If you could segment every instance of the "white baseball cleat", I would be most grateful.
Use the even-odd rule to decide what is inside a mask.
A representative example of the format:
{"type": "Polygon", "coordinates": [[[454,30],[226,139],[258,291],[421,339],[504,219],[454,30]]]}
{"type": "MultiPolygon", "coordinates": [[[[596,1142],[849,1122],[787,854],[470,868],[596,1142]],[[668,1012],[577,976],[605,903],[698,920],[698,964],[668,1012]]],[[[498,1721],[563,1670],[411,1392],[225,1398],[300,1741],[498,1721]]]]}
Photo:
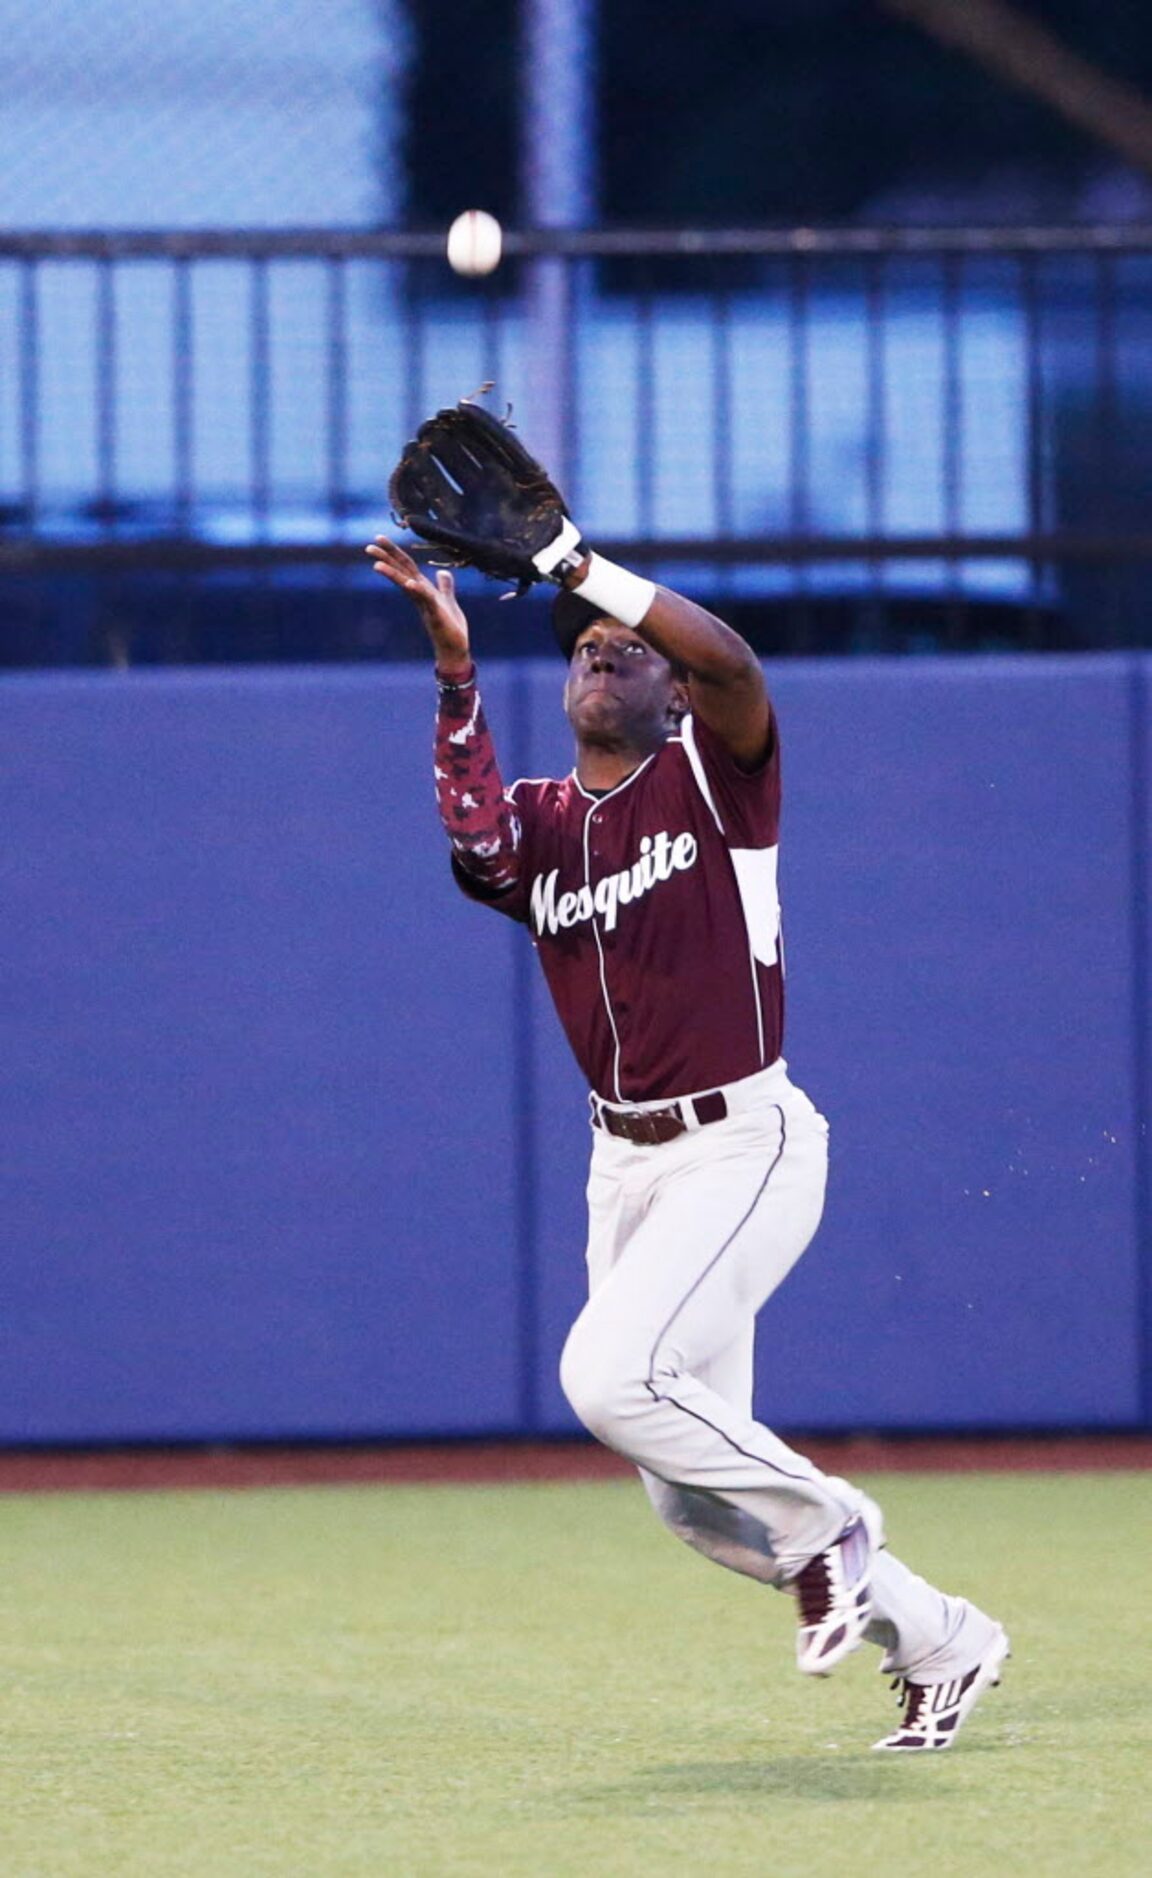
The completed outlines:
{"type": "Polygon", "coordinates": [[[897,1678],[894,1684],[904,1708],[902,1720],[894,1732],[873,1745],[874,1750],[902,1752],[947,1749],[952,1745],[961,1726],[983,1693],[999,1683],[1003,1666],[1010,1653],[1009,1637],[999,1626],[992,1642],[976,1666],[960,1678],[934,1685],[920,1684],[906,1678],[897,1678]]]}
{"type": "Polygon", "coordinates": [[[797,1663],[802,1672],[820,1677],[828,1674],[861,1643],[872,1614],[871,1580],[875,1543],[864,1514],[855,1515],[831,1546],[811,1558],[786,1587],[798,1598],[797,1663]]]}

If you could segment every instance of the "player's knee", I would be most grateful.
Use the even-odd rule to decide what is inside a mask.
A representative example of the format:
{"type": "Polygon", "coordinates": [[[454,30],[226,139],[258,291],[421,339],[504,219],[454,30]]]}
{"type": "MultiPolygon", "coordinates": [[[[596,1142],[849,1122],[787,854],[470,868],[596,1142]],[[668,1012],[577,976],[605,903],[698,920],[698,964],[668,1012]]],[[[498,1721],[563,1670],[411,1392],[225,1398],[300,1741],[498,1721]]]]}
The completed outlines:
{"type": "Polygon", "coordinates": [[[600,1339],[586,1333],[579,1319],[568,1337],[561,1359],[560,1374],[561,1386],[572,1409],[585,1427],[608,1445],[621,1446],[625,1425],[633,1420],[644,1396],[643,1382],[634,1375],[631,1366],[605,1348],[600,1339]]]}

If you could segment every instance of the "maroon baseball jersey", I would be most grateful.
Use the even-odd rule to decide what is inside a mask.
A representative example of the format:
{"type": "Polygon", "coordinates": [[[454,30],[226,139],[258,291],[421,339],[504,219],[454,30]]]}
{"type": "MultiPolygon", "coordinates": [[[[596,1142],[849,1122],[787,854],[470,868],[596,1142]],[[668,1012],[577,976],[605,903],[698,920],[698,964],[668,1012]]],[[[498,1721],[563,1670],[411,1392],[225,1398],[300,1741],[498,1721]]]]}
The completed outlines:
{"type": "MultiPolygon", "coordinates": [[[[782,1044],[783,992],[776,874],[780,787],[775,725],[770,756],[754,773],[743,772],[704,722],[689,716],[676,735],[611,792],[593,796],[572,774],[562,780],[519,779],[507,792],[521,821],[518,880],[498,898],[476,894],[531,929],[562,1025],[591,1088],[611,1102],[669,1099],[748,1077],[776,1059],[782,1044]]],[[[467,893],[472,885],[458,866],[456,876],[467,893]]]]}

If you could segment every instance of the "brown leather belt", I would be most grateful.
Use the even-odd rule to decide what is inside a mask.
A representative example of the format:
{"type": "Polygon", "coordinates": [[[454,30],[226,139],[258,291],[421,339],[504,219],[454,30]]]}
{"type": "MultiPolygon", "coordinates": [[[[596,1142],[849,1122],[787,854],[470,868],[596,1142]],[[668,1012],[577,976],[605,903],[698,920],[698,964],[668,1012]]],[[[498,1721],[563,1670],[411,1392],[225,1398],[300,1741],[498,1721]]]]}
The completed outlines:
{"type": "Polygon", "coordinates": [[[612,1108],[597,1099],[593,1104],[593,1123],[615,1137],[625,1139],[637,1145],[657,1145],[666,1143],[688,1131],[692,1124],[686,1116],[686,1109],[691,1109],[698,1127],[724,1119],[729,1112],[727,1100],[720,1090],[696,1097],[689,1097],[656,1109],[626,1109],[612,1108]]]}

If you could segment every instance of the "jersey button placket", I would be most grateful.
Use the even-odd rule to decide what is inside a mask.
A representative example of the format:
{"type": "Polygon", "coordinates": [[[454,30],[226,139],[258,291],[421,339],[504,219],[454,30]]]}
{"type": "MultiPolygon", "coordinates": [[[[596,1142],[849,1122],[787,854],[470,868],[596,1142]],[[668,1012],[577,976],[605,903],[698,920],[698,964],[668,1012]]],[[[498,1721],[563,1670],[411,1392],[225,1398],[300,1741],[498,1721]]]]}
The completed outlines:
{"type": "MultiPolygon", "coordinates": [[[[619,1062],[620,1040],[606,977],[607,954],[614,950],[613,936],[604,929],[594,910],[591,922],[600,961],[601,984],[617,1055],[617,1078],[625,1072],[619,1062]]],[[[600,850],[592,844],[603,819],[601,812],[595,809],[589,815],[585,825],[585,853],[586,857],[585,884],[590,892],[595,893],[592,862],[601,860],[600,850]]],[[[622,1093],[617,1082],[617,1094],[622,1093]]]]}
{"type": "MultiPolygon", "coordinates": [[[[602,859],[601,850],[590,841],[589,848],[589,860],[598,862],[602,859]]],[[[596,830],[601,826],[602,818],[600,812],[595,812],[590,816],[589,825],[592,830],[596,830]]],[[[612,950],[611,936],[602,933],[601,938],[607,950],[612,950]]],[[[588,881],[589,888],[594,889],[590,871],[588,881]]]]}

